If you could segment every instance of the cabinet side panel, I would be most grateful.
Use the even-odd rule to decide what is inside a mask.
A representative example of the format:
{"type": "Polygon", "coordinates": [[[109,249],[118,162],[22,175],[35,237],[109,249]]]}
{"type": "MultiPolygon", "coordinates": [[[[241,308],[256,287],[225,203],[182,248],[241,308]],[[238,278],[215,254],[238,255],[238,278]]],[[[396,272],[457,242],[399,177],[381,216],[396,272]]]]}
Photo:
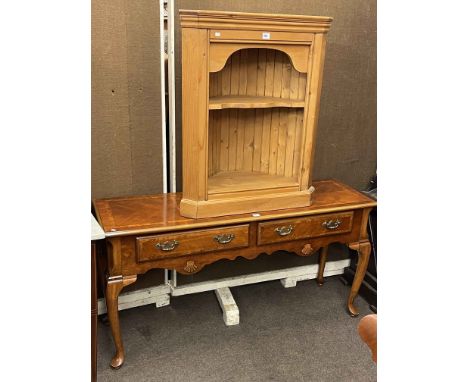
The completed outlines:
{"type": "Polygon", "coordinates": [[[304,109],[297,109],[296,114],[296,124],[294,140],[295,139],[294,145],[293,156],[293,165],[292,163],[293,175],[294,177],[298,177],[300,173],[302,147],[302,145],[304,130],[303,118],[304,114],[304,109]]]}
{"type": "MultiPolygon", "coordinates": [[[[296,124],[295,135],[294,152],[293,157],[293,176],[299,176],[300,172],[303,137],[304,133],[304,113],[307,109],[307,105],[306,108],[301,110],[297,110],[296,124]]],[[[307,73],[299,73],[298,88],[298,99],[305,99],[305,95],[307,82],[307,73]]]]}
{"type": "Polygon", "coordinates": [[[182,28],[182,98],[183,108],[182,113],[183,135],[183,192],[184,198],[194,200],[203,200],[207,199],[206,174],[208,161],[207,144],[208,139],[207,132],[208,117],[207,113],[208,81],[207,61],[208,57],[207,52],[208,41],[207,36],[207,30],[202,29],[182,28]]]}
{"type": "MultiPolygon", "coordinates": [[[[294,173],[293,167],[294,153],[294,149],[296,134],[297,109],[292,109],[288,114],[285,155],[284,175],[288,177],[292,177],[294,173]]],[[[295,70],[291,70],[289,94],[290,99],[298,99],[299,91],[298,93],[299,81],[299,73],[295,70]]]]}
{"type": "Polygon", "coordinates": [[[312,48],[311,66],[309,71],[308,92],[306,95],[306,114],[304,117],[304,139],[303,152],[301,160],[302,164],[300,174],[300,190],[306,190],[309,186],[309,180],[311,177],[311,161],[314,151],[316,130],[318,119],[322,81],[323,66],[325,57],[325,52],[326,40],[324,34],[316,34],[312,48]]]}

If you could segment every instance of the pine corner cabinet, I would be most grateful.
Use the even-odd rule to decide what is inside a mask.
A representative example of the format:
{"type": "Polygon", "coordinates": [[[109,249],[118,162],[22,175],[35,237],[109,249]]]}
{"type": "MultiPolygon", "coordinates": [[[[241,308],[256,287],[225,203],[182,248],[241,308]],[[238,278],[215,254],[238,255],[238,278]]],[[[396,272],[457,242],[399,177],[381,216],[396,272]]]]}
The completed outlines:
{"type": "Polygon", "coordinates": [[[327,17],[190,10],[180,10],[182,37],[182,135],[183,157],[183,197],[180,204],[180,215],[192,218],[201,218],[309,206],[313,190],[310,186],[311,167],[319,107],[326,38],[333,18],[327,17]]]}

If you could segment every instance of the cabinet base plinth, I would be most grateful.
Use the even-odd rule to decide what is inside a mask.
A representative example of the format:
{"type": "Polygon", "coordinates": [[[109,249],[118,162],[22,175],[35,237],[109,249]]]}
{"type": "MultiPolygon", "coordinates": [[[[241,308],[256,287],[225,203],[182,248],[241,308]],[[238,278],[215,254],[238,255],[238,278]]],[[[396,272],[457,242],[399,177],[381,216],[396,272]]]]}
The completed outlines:
{"type": "Polygon", "coordinates": [[[299,191],[291,193],[273,194],[251,197],[244,197],[225,199],[218,199],[203,201],[196,201],[183,198],[180,204],[180,212],[181,216],[192,218],[204,218],[240,214],[260,212],[264,211],[303,207],[311,206],[311,191],[308,190],[304,191],[299,191]]]}

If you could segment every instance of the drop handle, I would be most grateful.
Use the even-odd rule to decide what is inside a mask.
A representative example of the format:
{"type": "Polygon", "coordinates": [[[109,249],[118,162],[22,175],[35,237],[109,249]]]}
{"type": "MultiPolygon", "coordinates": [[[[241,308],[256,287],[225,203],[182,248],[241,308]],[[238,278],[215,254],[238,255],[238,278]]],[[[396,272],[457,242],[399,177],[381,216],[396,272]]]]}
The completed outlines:
{"type": "Polygon", "coordinates": [[[163,251],[171,251],[175,249],[178,245],[180,243],[176,240],[169,240],[171,241],[167,241],[160,243],[158,243],[154,246],[157,248],[163,251]]]}
{"type": "Polygon", "coordinates": [[[332,220],[324,221],[322,224],[322,226],[329,230],[333,230],[338,228],[341,224],[342,223],[341,220],[337,219],[336,220],[332,220]]]}
{"type": "Polygon", "coordinates": [[[235,235],[233,234],[221,234],[213,237],[213,241],[214,240],[221,244],[226,244],[231,242],[235,237],[235,235]]]}
{"type": "Polygon", "coordinates": [[[284,226],[275,228],[275,233],[276,231],[279,236],[286,236],[292,233],[292,232],[294,228],[292,225],[287,225],[289,226],[284,226]]]}

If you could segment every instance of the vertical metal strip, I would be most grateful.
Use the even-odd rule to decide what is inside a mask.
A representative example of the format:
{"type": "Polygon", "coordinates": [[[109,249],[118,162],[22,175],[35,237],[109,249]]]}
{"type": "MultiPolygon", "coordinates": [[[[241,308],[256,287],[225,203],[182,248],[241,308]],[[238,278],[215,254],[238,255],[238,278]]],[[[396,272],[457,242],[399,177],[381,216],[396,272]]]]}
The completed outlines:
{"type": "Polygon", "coordinates": [[[169,143],[170,171],[169,177],[170,179],[170,192],[176,192],[176,140],[175,107],[175,71],[174,48],[174,4],[175,0],[168,0],[168,86],[169,108],[169,143]]]}
{"type": "Polygon", "coordinates": [[[161,102],[161,120],[162,142],[162,155],[163,177],[163,193],[168,193],[167,184],[167,154],[166,149],[167,145],[166,128],[166,108],[165,91],[166,87],[165,82],[165,49],[164,16],[164,0],[159,0],[160,16],[160,60],[161,102]]]}
{"type": "Polygon", "coordinates": [[[168,285],[169,283],[169,271],[168,269],[164,269],[164,284],[168,285]]]}
{"type": "Polygon", "coordinates": [[[174,269],[173,271],[172,269],[171,278],[172,287],[175,288],[177,287],[177,273],[174,269]]]}

